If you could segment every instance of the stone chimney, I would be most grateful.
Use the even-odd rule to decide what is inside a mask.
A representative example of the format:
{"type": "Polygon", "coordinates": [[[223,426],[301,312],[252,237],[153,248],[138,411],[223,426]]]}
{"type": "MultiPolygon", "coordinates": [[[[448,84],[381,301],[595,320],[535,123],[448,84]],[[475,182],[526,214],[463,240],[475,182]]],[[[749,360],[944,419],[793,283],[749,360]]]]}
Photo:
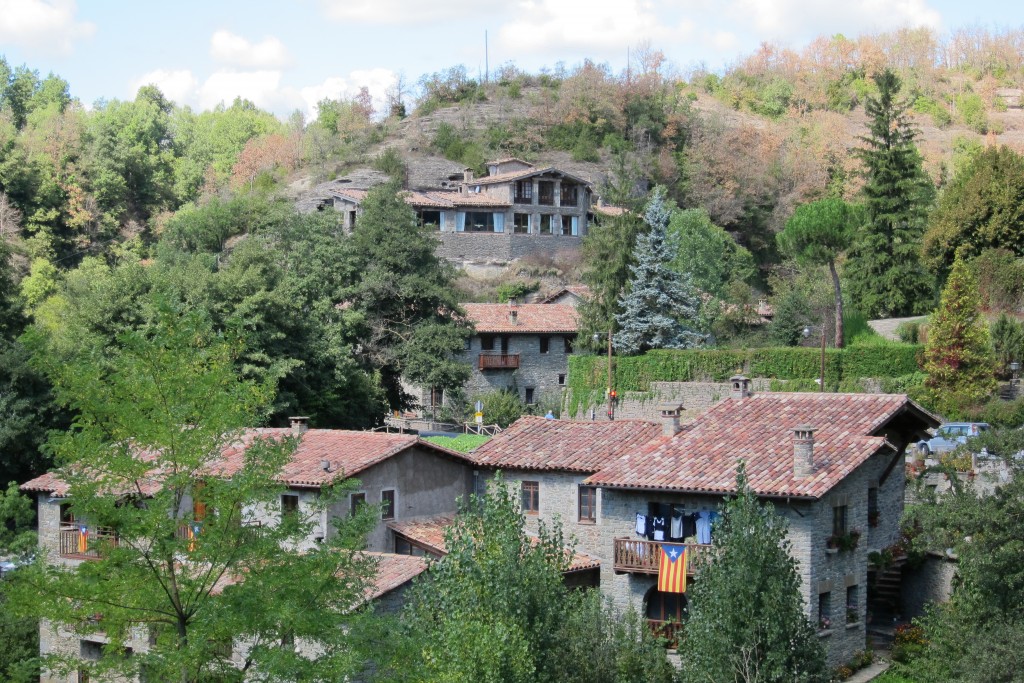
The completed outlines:
{"type": "Polygon", "coordinates": [[[744,398],[749,397],[752,395],[750,379],[740,374],[738,374],[731,377],[730,380],[732,384],[731,398],[744,398]]]}
{"type": "Polygon", "coordinates": [[[308,424],[309,418],[305,416],[294,416],[289,418],[290,422],[291,430],[294,435],[300,435],[304,433],[309,429],[308,424]]]}
{"type": "Polygon", "coordinates": [[[815,427],[804,425],[794,428],[793,447],[793,468],[794,478],[803,479],[812,475],[814,471],[814,460],[813,456],[815,427]]]}
{"type": "Polygon", "coordinates": [[[518,322],[518,309],[517,311],[518,304],[515,299],[510,299],[508,303],[509,308],[508,317],[509,321],[512,325],[516,325],[518,322]]]}
{"type": "Polygon", "coordinates": [[[472,182],[474,179],[474,174],[472,170],[467,168],[463,173],[463,182],[468,183],[472,182]]]}
{"type": "Polygon", "coordinates": [[[678,404],[669,403],[661,405],[661,418],[663,430],[663,436],[667,437],[671,437],[680,432],[680,417],[682,406],[678,404]]]}

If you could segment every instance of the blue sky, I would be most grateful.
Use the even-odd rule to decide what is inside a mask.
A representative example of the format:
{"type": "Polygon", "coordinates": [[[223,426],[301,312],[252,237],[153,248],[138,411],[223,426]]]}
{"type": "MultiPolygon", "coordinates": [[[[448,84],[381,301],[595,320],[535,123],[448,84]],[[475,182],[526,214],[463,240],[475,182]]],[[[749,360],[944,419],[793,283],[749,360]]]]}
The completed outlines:
{"type": "Polygon", "coordinates": [[[42,73],[53,71],[70,81],[73,94],[87,104],[101,98],[130,98],[141,83],[156,82],[171,99],[202,109],[241,95],[283,116],[297,108],[309,113],[321,97],[351,96],[364,84],[379,99],[400,73],[413,85],[421,75],[463,63],[473,76],[484,70],[484,32],[488,34],[490,68],[510,61],[531,72],[561,63],[571,67],[586,58],[608,63],[615,71],[625,68],[627,53],[645,44],[663,51],[673,64],[684,69],[700,62],[715,70],[752,51],[764,40],[798,48],[816,36],[842,33],[848,36],[906,26],[927,26],[943,34],[961,26],[978,25],[993,29],[1024,27],[1024,2],[989,0],[673,0],[284,0],[177,0],[159,3],[143,0],[0,0],[0,53],[13,65],[26,64],[42,73]]]}

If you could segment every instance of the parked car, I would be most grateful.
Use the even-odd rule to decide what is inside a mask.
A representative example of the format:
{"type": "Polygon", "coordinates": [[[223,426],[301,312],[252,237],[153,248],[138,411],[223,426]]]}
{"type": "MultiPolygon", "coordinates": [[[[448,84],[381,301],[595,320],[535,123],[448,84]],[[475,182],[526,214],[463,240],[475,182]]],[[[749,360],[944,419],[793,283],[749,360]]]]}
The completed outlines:
{"type": "Polygon", "coordinates": [[[954,422],[941,424],[936,430],[934,435],[931,439],[919,441],[917,445],[920,452],[927,456],[928,455],[951,451],[971,438],[979,435],[990,428],[989,424],[977,422],[954,422]]]}

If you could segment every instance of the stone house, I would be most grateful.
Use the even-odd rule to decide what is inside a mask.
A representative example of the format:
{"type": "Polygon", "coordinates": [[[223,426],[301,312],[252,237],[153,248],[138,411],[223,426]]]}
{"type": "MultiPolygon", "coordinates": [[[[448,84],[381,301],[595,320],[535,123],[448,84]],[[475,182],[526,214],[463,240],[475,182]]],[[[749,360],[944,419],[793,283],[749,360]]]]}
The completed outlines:
{"type": "Polygon", "coordinates": [[[660,541],[686,542],[694,565],[714,548],[714,519],[725,497],[735,492],[735,465],[743,459],[752,490],[787,520],[807,613],[825,645],[831,667],[840,665],[866,646],[868,552],[888,547],[898,538],[905,479],[905,451],[918,435],[939,421],[903,395],[765,393],[753,395],[746,378],[736,377],[733,395],[687,424],[680,425],[678,409],[665,409],[661,428],[642,421],[595,422],[533,421],[506,430],[476,452],[481,467],[498,470],[521,487],[526,516],[550,521],[557,517],[577,537],[578,549],[600,562],[600,587],[620,608],[632,604],[642,609],[653,629],[670,636],[686,617],[686,594],[661,593],[656,589],[660,541]],[[582,431],[580,424],[591,424],[593,432],[582,431]],[[661,518],[660,526],[649,523],[649,518],[661,518]]]}
{"type": "MultiPolygon", "coordinates": [[[[593,193],[589,182],[551,166],[539,167],[518,159],[508,158],[487,163],[488,175],[477,178],[467,170],[457,188],[405,192],[405,202],[412,207],[422,224],[435,226],[439,242],[438,255],[457,263],[478,262],[507,262],[532,253],[549,253],[578,249],[580,240],[587,232],[588,221],[593,219],[592,203],[593,193]]],[[[354,229],[367,190],[336,188],[330,191],[334,208],[343,213],[343,225],[346,230],[354,229]]]]}
{"type": "MultiPolygon", "coordinates": [[[[248,429],[240,442],[224,449],[219,472],[226,477],[241,467],[246,450],[253,439],[297,436],[299,444],[278,478],[287,488],[281,493],[278,507],[254,506],[242,511],[244,525],[277,525],[284,513],[319,515],[308,538],[294,552],[310,549],[335,530],[329,519],[348,515],[361,504],[380,506],[380,521],[367,537],[366,551],[377,560],[377,573],[366,599],[375,602],[376,610],[393,611],[401,605],[407,584],[427,567],[423,559],[392,553],[395,544],[388,523],[419,517],[455,512],[458,499],[474,492],[476,485],[475,463],[462,454],[426,442],[413,435],[335,430],[307,429],[304,418],[293,418],[292,429],[248,429]],[[323,486],[352,477],[358,478],[360,488],[322,514],[311,511],[314,500],[323,486]]],[[[117,543],[116,531],[92,527],[87,520],[71,519],[66,506],[70,487],[54,473],[48,473],[23,484],[20,490],[37,495],[38,507],[39,550],[52,562],[71,566],[97,559],[104,543],[117,543]]],[[[44,623],[40,630],[40,652],[63,652],[87,657],[97,656],[106,640],[104,636],[64,631],[44,623]]],[[[131,639],[131,651],[141,652],[149,648],[148,634],[142,629],[131,639]]],[[[63,678],[43,675],[43,682],[72,683],[77,677],[63,678]]],[[[241,663],[245,644],[235,642],[233,657],[241,663]]],[[[198,516],[195,502],[186,499],[184,506],[198,516]]]]}
{"type": "Polygon", "coordinates": [[[515,391],[529,406],[544,398],[558,400],[566,383],[568,370],[568,357],[572,354],[578,329],[578,315],[575,307],[569,304],[512,304],[462,304],[475,330],[460,359],[471,364],[472,374],[464,389],[469,396],[500,390],[515,391]]]}

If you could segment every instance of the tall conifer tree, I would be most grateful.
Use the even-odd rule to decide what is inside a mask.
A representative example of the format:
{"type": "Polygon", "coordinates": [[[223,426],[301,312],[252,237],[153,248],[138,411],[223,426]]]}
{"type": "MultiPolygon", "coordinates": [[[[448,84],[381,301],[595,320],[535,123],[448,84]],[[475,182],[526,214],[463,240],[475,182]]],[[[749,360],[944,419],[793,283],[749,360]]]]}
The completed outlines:
{"type": "Polygon", "coordinates": [[[927,210],[934,197],[934,189],[923,170],[920,155],[914,144],[915,132],[906,115],[908,103],[897,100],[901,85],[900,79],[888,69],[873,76],[879,91],[878,97],[869,97],[864,106],[869,118],[869,135],[860,138],[867,145],[856,152],[865,167],[866,182],[863,191],[867,222],[850,252],[845,273],[848,280],[851,299],[859,310],[872,317],[896,316],[923,313],[931,306],[933,285],[920,260],[920,252],[927,210]]]}
{"type": "Polygon", "coordinates": [[[614,346],[622,353],[633,354],[659,348],[690,348],[702,343],[704,336],[692,330],[699,313],[700,304],[688,274],[679,274],[671,265],[676,256],[674,246],[667,237],[667,228],[672,211],[666,202],[664,187],[655,188],[645,213],[645,220],[649,227],[647,232],[638,236],[634,253],[635,265],[630,266],[631,277],[627,291],[620,298],[619,302],[622,312],[615,316],[620,330],[614,335],[614,346]]]}

